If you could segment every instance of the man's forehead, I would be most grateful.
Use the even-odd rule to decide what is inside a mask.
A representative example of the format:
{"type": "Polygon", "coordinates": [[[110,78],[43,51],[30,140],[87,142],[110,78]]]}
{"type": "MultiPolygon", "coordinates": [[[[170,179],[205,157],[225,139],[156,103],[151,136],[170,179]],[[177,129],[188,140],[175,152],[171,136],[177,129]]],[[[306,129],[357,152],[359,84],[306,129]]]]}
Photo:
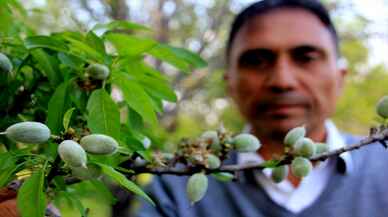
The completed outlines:
{"type": "Polygon", "coordinates": [[[278,8],[254,17],[245,23],[237,34],[232,47],[232,53],[240,52],[242,50],[256,48],[264,48],[268,47],[273,49],[287,47],[294,47],[306,44],[335,48],[335,44],[331,36],[330,32],[320,20],[312,13],[306,10],[297,8],[278,8]]]}

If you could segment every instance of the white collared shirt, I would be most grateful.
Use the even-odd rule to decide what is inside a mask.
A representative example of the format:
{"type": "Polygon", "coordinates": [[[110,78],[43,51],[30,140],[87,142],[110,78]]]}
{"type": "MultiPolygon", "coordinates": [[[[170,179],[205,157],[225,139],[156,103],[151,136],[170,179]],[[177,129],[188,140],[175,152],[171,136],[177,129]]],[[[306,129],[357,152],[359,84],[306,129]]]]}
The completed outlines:
{"type": "MultiPolygon", "coordinates": [[[[296,188],[287,180],[285,180],[280,183],[274,183],[271,179],[271,169],[264,169],[262,173],[258,172],[255,175],[256,180],[263,188],[269,196],[274,202],[295,214],[299,213],[314,203],[325,189],[329,179],[335,171],[335,162],[332,160],[327,160],[316,165],[309,175],[301,180],[300,184],[296,188]]],[[[326,120],[325,125],[327,132],[327,137],[326,142],[331,150],[337,149],[345,146],[345,141],[332,121],[326,120]]],[[[243,164],[249,162],[259,163],[264,161],[257,153],[253,152],[251,153],[238,153],[238,163],[243,164]]],[[[346,173],[351,172],[352,170],[352,165],[350,153],[345,152],[339,156],[344,160],[346,167],[346,173]]]]}

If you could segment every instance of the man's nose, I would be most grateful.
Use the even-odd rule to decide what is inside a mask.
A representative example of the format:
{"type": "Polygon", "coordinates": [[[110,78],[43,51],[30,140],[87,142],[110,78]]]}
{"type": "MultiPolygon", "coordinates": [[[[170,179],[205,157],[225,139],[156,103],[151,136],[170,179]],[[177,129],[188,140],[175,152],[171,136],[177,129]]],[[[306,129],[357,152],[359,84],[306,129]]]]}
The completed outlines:
{"type": "Polygon", "coordinates": [[[289,91],[295,88],[297,84],[297,73],[296,69],[291,60],[290,60],[286,57],[280,57],[275,63],[270,73],[268,73],[268,76],[266,84],[273,92],[280,92],[289,91]]]}

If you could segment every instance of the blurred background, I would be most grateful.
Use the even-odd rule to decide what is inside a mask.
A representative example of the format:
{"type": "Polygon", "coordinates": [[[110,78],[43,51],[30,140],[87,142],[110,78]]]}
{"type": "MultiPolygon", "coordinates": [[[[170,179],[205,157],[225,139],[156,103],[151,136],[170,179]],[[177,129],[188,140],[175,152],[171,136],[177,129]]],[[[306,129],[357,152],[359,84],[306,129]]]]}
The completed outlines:
{"type": "MultiPolygon", "coordinates": [[[[155,31],[151,35],[159,41],[186,48],[198,53],[209,63],[208,67],[185,75],[176,71],[173,67],[155,62],[158,69],[169,76],[179,99],[177,104],[164,103],[165,113],[159,114],[160,122],[160,127],[154,130],[156,137],[151,140],[159,140],[158,144],[165,144],[154,148],[165,149],[173,149],[173,144],[184,137],[195,137],[206,129],[215,129],[222,123],[233,132],[237,132],[241,130],[244,124],[230,99],[225,95],[223,79],[224,67],[224,47],[230,24],[235,14],[248,5],[253,0],[63,0],[59,1],[49,0],[21,0],[22,5],[27,9],[28,14],[23,21],[35,31],[42,34],[66,30],[88,30],[98,23],[104,23],[114,20],[128,20],[146,25],[155,31]]],[[[341,130],[357,134],[367,134],[369,126],[376,125],[374,107],[380,97],[388,94],[388,0],[383,0],[324,0],[334,19],[342,41],[341,48],[349,69],[345,91],[338,105],[334,120],[341,130]]],[[[92,206],[90,216],[110,216],[110,206],[97,196],[91,193],[83,195],[86,206],[92,206]]],[[[67,208],[62,216],[79,216],[76,211],[67,208]]]]}
{"type": "MultiPolygon", "coordinates": [[[[200,54],[210,64],[207,68],[192,72],[189,76],[176,71],[167,65],[156,63],[158,68],[170,77],[179,99],[179,104],[165,104],[165,111],[160,117],[162,127],[159,131],[159,137],[169,139],[194,136],[203,130],[216,127],[222,122],[230,129],[234,131],[240,130],[243,123],[225,94],[222,78],[224,71],[224,46],[231,21],[235,14],[254,0],[97,0],[64,0],[60,1],[40,0],[21,0],[28,11],[28,17],[25,21],[36,31],[43,34],[65,30],[88,30],[98,23],[104,23],[114,20],[128,20],[146,25],[155,31],[152,36],[160,41],[189,49],[200,54]]],[[[347,87],[338,107],[334,120],[343,130],[363,135],[374,119],[374,105],[380,96],[388,93],[387,83],[388,45],[388,1],[384,0],[365,1],[361,0],[324,0],[330,10],[340,34],[342,42],[341,50],[346,59],[350,74],[347,79],[347,87]]]]}

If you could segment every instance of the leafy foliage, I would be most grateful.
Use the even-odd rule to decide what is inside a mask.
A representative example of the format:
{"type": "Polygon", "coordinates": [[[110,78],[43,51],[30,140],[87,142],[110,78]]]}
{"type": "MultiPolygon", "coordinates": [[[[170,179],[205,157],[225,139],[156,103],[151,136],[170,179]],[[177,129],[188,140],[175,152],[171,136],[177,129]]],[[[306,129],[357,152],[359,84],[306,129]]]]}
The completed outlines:
{"type": "MultiPolygon", "coordinates": [[[[145,58],[153,57],[165,61],[186,73],[196,68],[206,66],[205,61],[192,52],[161,43],[140,33],[152,30],[144,26],[126,21],[116,21],[106,24],[99,24],[87,32],[72,32],[66,31],[45,35],[34,34],[27,26],[22,26],[13,13],[23,9],[15,0],[1,1],[0,14],[2,19],[0,27],[0,52],[6,55],[14,65],[12,73],[2,76],[0,98],[1,128],[5,129],[11,124],[23,121],[36,121],[46,123],[54,137],[45,144],[27,146],[1,136],[0,140],[4,145],[4,152],[0,153],[0,183],[2,188],[15,178],[25,180],[18,194],[18,207],[22,216],[41,217],[45,214],[46,204],[59,198],[65,198],[79,210],[83,217],[88,213],[79,200],[70,193],[72,188],[68,181],[71,176],[71,168],[60,160],[56,150],[59,143],[67,138],[77,141],[83,136],[93,133],[107,134],[120,142],[119,152],[109,156],[96,156],[89,154],[88,158],[100,169],[103,174],[132,192],[152,201],[137,185],[120,172],[124,170],[119,164],[128,160],[133,153],[137,152],[144,156],[148,155],[143,146],[144,133],[152,134],[148,126],[158,126],[157,114],[163,112],[163,100],[175,102],[177,98],[166,77],[146,63],[145,58]],[[110,76],[105,80],[95,80],[87,73],[86,68],[93,63],[103,64],[109,68],[110,76]],[[114,98],[113,92],[121,93],[114,98]]],[[[98,191],[107,191],[99,187],[98,191]]]]}

